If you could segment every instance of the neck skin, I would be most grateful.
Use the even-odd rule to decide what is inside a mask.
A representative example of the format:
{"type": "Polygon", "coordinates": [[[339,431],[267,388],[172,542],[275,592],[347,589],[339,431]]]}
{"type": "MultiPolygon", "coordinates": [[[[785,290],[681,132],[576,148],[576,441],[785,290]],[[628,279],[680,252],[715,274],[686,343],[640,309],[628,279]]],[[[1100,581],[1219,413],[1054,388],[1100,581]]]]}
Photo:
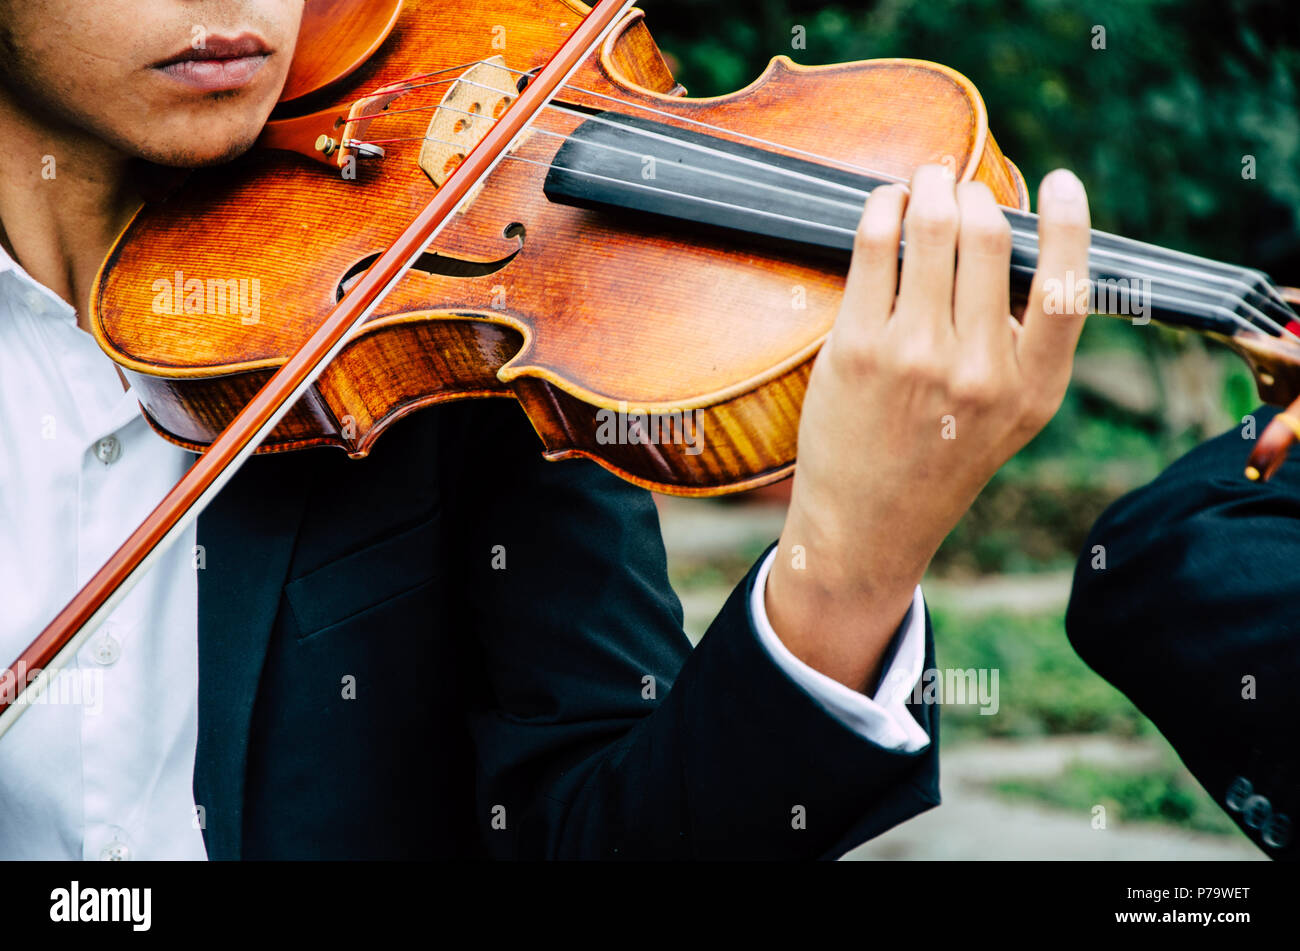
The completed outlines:
{"type": "Polygon", "coordinates": [[[6,130],[6,159],[0,181],[0,240],[9,254],[36,280],[43,283],[76,309],[78,325],[88,331],[90,289],[95,276],[113,241],[142,202],[131,182],[130,159],[89,133],[48,117],[35,117],[0,89],[0,126],[6,130]]]}

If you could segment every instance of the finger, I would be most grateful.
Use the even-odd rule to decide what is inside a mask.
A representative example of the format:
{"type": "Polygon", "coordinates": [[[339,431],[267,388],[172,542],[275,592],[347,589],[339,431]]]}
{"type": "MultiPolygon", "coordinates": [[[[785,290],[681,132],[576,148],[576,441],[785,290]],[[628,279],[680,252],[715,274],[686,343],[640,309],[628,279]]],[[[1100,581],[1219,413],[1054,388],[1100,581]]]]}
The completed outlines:
{"type": "Polygon", "coordinates": [[[864,325],[879,325],[889,318],[893,308],[897,292],[899,261],[898,257],[903,215],[908,201],[907,186],[890,184],[875,187],[869,195],[855,235],[854,246],[841,313],[864,325]]]}
{"type": "Polygon", "coordinates": [[[954,299],[954,320],[958,337],[975,341],[1008,343],[1011,339],[1006,320],[1010,312],[1010,289],[1011,227],[988,187],[980,182],[967,182],[958,185],[956,194],[959,211],[959,226],[956,279],[954,299]]]}
{"type": "Polygon", "coordinates": [[[956,245],[958,230],[958,211],[952,175],[945,167],[936,165],[923,165],[916,170],[904,221],[904,251],[899,294],[899,307],[934,322],[935,329],[951,328],[956,245]]]}
{"type": "Polygon", "coordinates": [[[1090,218],[1086,195],[1081,182],[1069,170],[1057,169],[1044,179],[1039,192],[1039,255],[1038,266],[1031,286],[1019,343],[1020,364],[1026,371],[1052,378],[1068,377],[1074,350],[1088,312],[1091,286],[1089,275],[1090,218]]]}

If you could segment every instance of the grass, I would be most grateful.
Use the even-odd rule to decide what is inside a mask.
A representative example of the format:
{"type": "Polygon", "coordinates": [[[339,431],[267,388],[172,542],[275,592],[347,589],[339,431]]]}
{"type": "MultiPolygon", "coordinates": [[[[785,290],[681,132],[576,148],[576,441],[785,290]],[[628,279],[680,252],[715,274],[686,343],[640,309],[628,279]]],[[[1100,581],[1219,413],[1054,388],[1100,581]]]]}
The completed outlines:
{"type": "Polygon", "coordinates": [[[946,707],[942,713],[944,743],[986,738],[1037,737],[1058,734],[1101,733],[1127,738],[1152,734],[1155,727],[1120,693],[1091,671],[1075,654],[1064,635],[1063,612],[1023,615],[1004,613],[968,615],[945,603],[930,605],[935,632],[937,667],[998,669],[1000,704],[995,715],[981,715],[975,705],[946,707]]]}
{"type": "Polygon", "coordinates": [[[1071,811],[1090,811],[1097,805],[1105,805],[1108,822],[1161,822],[1211,834],[1236,834],[1237,827],[1170,755],[1172,761],[1157,769],[1138,772],[1120,772],[1105,770],[1083,763],[1073,763],[1059,776],[1041,780],[1002,780],[993,785],[996,792],[1010,799],[1031,799],[1039,803],[1071,811]]]}
{"type": "Polygon", "coordinates": [[[1040,779],[1002,779],[990,786],[998,795],[1072,811],[1088,811],[1098,804],[1106,806],[1108,821],[1159,822],[1195,831],[1217,834],[1238,834],[1235,826],[1190,774],[1152,724],[1122,694],[1095,674],[1075,655],[1064,634],[1062,611],[1023,615],[1007,613],[965,614],[954,604],[931,605],[938,667],[999,669],[999,709],[996,715],[980,715],[976,705],[945,707],[942,713],[942,735],[945,746],[991,738],[1025,738],[1063,734],[1100,733],[1119,738],[1145,737],[1164,748],[1160,764],[1146,770],[1117,770],[1075,761],[1057,776],[1040,779]]]}

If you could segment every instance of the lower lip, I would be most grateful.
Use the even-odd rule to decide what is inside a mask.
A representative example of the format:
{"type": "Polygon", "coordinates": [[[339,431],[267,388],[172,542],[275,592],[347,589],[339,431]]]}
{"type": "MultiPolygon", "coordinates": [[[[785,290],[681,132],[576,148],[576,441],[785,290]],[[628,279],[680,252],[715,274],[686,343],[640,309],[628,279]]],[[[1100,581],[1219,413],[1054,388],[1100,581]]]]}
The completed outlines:
{"type": "Polygon", "coordinates": [[[192,60],[173,63],[156,69],[177,81],[200,91],[209,92],[236,89],[247,84],[268,58],[266,53],[228,59],[192,60]]]}

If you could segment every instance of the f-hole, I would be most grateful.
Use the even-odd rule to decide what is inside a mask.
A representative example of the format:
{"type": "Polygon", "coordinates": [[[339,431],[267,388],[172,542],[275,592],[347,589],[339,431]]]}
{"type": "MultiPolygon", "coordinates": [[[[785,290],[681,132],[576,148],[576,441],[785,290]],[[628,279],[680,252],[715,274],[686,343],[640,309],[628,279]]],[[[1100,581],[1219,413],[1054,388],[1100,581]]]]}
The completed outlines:
{"type": "MultiPolygon", "coordinates": [[[[489,275],[503,269],[523,250],[526,233],[524,223],[514,222],[505,227],[502,233],[505,238],[518,240],[518,247],[508,255],[493,261],[478,261],[462,259],[436,252],[425,252],[412,264],[409,270],[434,275],[462,278],[475,278],[489,275]]],[[[341,300],[356,280],[370,268],[381,255],[377,252],[361,258],[349,268],[336,287],[336,301],[341,300]]]]}

